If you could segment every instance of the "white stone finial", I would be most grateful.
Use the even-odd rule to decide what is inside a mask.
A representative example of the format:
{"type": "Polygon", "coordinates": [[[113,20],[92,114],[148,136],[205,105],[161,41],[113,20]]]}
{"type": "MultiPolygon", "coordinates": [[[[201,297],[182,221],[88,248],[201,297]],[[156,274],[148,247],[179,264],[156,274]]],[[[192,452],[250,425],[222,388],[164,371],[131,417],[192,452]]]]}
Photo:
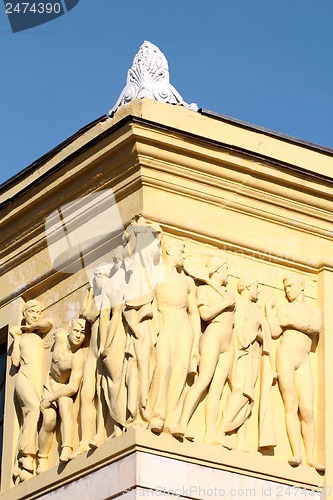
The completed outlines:
{"type": "Polygon", "coordinates": [[[180,104],[194,111],[198,111],[198,107],[195,103],[187,104],[173,86],[169,83],[169,72],[167,60],[161,51],[154,45],[148,41],[144,41],[134,59],[132,66],[128,71],[126,85],[113,108],[108,112],[111,117],[117,110],[121,106],[135,99],[142,98],[147,98],[170,104],[180,104]]]}

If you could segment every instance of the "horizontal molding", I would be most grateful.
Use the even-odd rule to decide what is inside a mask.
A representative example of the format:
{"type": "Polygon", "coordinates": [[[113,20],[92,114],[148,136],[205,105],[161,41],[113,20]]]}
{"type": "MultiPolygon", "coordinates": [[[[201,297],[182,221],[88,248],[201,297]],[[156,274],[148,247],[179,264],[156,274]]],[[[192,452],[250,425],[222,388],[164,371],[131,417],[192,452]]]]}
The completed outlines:
{"type": "MultiPolygon", "coordinates": [[[[191,199],[203,201],[209,205],[212,205],[240,213],[246,216],[251,216],[271,223],[278,224],[286,228],[294,229],[304,233],[331,241],[333,237],[333,232],[318,228],[315,224],[311,225],[272,213],[267,210],[258,209],[249,206],[244,203],[238,203],[228,200],[226,205],[224,198],[213,195],[201,190],[193,190],[193,188],[181,186],[180,184],[154,178],[143,174],[142,178],[144,186],[160,189],[173,195],[177,194],[191,199]]],[[[256,199],[252,194],[251,198],[256,199]]]]}
{"type": "MultiPolygon", "coordinates": [[[[324,262],[320,261],[316,267],[307,264],[301,260],[297,261],[287,259],[281,256],[266,252],[254,246],[240,244],[229,240],[216,238],[209,232],[199,234],[187,228],[181,228],[169,223],[165,222],[159,224],[168,235],[177,237],[183,239],[186,244],[186,239],[192,242],[206,245],[242,256],[251,259],[277,265],[288,270],[298,271],[316,276],[322,269],[333,272],[333,255],[330,262],[324,262]]],[[[144,216],[157,221],[150,212],[143,212],[144,216]]]]}
{"type": "MultiPolygon", "coordinates": [[[[164,136],[169,136],[181,138],[184,143],[202,145],[206,148],[216,149],[254,160],[257,162],[264,163],[281,171],[290,173],[304,180],[304,178],[331,186],[333,186],[333,177],[318,173],[278,159],[270,156],[251,151],[252,150],[233,145],[228,144],[222,141],[215,140],[185,131],[179,128],[163,125],[157,122],[146,119],[142,117],[134,116],[132,118],[133,123],[164,134],[164,136]],[[184,141],[185,137],[188,141],[184,141]]],[[[333,166],[333,157],[332,164],[333,166]]]]}
{"type": "Polygon", "coordinates": [[[33,499],[57,489],[96,471],[107,465],[138,452],[143,452],[175,459],[181,462],[193,463],[206,467],[229,471],[238,474],[304,488],[309,487],[320,490],[323,486],[323,478],[312,468],[304,466],[293,468],[287,463],[282,462],[270,457],[234,451],[230,452],[221,447],[196,443],[180,443],[172,437],[167,435],[156,436],[144,429],[136,429],[130,428],[125,434],[107,441],[92,453],[80,455],[64,466],[55,467],[48,470],[39,476],[35,476],[27,481],[5,491],[0,495],[4,500],[33,499]]]}

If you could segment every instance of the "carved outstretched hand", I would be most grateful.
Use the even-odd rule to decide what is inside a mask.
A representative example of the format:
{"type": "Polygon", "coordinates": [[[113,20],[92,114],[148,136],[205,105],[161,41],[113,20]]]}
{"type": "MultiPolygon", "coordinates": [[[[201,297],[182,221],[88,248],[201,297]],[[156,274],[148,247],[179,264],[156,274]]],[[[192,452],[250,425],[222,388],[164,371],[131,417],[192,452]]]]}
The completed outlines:
{"type": "Polygon", "coordinates": [[[51,403],[49,399],[50,398],[45,398],[41,401],[40,406],[40,410],[43,411],[46,409],[50,408],[51,407],[51,403]]]}

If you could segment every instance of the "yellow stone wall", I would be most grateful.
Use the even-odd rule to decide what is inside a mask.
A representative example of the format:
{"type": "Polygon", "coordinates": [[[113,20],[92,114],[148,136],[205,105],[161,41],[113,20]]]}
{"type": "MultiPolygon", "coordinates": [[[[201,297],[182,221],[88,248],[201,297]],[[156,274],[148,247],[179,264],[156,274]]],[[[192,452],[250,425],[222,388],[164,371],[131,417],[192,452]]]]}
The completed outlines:
{"type": "MultiPolygon", "coordinates": [[[[84,210],[76,205],[78,199],[104,190],[114,195],[123,228],[140,212],[147,220],[159,223],[165,233],[185,241],[187,255],[225,250],[229,264],[230,289],[236,292],[236,279],[248,269],[258,277],[260,288],[259,304],[263,305],[274,294],[279,302],[284,300],[282,277],[291,270],[304,275],[307,301],[323,310],[324,330],[310,357],[316,386],[314,406],[317,424],[317,456],[326,466],[325,477],[309,467],[301,466],[294,470],[287,463],[290,452],[284,421],[284,408],[277,385],[272,389],[275,421],[278,443],[273,456],[259,456],[214,450],[214,466],[236,471],[240,469],[256,477],[270,477],[281,482],[319,487],[333,484],[333,439],[330,427],[333,417],[331,359],[333,331],[333,244],[332,240],[333,190],[333,154],[274,134],[191,111],[180,106],[172,106],[145,99],[130,103],[117,111],[114,117],[100,122],[63,147],[50,158],[0,190],[1,246],[0,329],[20,322],[22,300],[38,298],[57,327],[66,327],[79,313],[88,277],[78,258],[64,255],[54,268],[45,231],[45,221],[61,207],[68,206],[67,221],[84,220],[97,214],[103,214],[104,202],[98,198],[96,204],[84,210]]],[[[8,357],[3,460],[1,485],[3,498],[33,498],[34,491],[46,489],[44,474],[12,488],[12,470],[19,428],[13,403],[14,374],[8,357]]],[[[204,445],[180,444],[170,436],[153,437],[146,431],[146,445],[159,454],[182,454],[190,460],[205,461],[210,452],[204,445]]],[[[84,263],[92,268],[99,262],[108,260],[113,243],[106,237],[103,241],[87,243],[84,263]]],[[[46,471],[48,486],[68,481],[74,472],[77,478],[83,465],[81,456],[70,463],[70,472],[46,471]]],[[[203,401],[196,412],[191,425],[196,426],[198,435],[203,436],[203,401]]],[[[250,421],[252,445],[257,443],[257,403],[250,421]]],[[[103,452],[102,447],[97,458],[102,464],[111,459],[112,452],[103,452]]],[[[89,459],[89,467],[95,467],[93,453],[89,459]]],[[[221,409],[228,395],[226,389],[222,402],[221,409]]],[[[144,442],[144,435],[140,434],[139,442],[144,442]]],[[[273,341],[274,349],[279,341],[273,341]]]]}

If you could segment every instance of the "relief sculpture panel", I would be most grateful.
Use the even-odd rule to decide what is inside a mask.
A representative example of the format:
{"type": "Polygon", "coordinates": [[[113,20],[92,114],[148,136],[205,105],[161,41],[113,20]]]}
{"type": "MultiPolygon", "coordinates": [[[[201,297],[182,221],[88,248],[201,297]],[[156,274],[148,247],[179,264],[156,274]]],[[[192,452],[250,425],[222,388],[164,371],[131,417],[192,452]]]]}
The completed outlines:
{"type": "Polygon", "coordinates": [[[97,263],[92,277],[82,295],[80,317],[64,319],[65,327],[45,317],[38,300],[28,300],[23,307],[21,325],[9,327],[12,339],[11,361],[15,368],[15,399],[20,430],[13,472],[14,482],[23,481],[60,463],[64,463],[121,435],[131,427],[138,426],[157,436],[164,434],[179,442],[200,442],[223,449],[274,456],[282,441],[289,442],[292,456],[288,461],[287,450],[282,452],[291,466],[296,467],[303,462],[322,472],[325,468],[316,458],[316,437],[314,397],[317,391],[310,362],[310,353],[316,351],[313,341],[322,332],[322,312],[305,298],[305,281],[301,274],[287,274],[280,286],[278,305],[271,286],[246,269],[233,269],[230,263],[232,255],[217,248],[206,247],[163,234],[160,225],[137,214],[124,231],[121,244],[111,250],[105,262],[97,263]],[[57,460],[50,459],[50,451],[56,442],[57,460]],[[285,423],[276,422],[276,414],[285,414],[285,423]],[[250,428],[255,430],[255,438],[249,441],[250,428]],[[259,300],[262,287],[266,290],[263,301],[259,300]]]}

